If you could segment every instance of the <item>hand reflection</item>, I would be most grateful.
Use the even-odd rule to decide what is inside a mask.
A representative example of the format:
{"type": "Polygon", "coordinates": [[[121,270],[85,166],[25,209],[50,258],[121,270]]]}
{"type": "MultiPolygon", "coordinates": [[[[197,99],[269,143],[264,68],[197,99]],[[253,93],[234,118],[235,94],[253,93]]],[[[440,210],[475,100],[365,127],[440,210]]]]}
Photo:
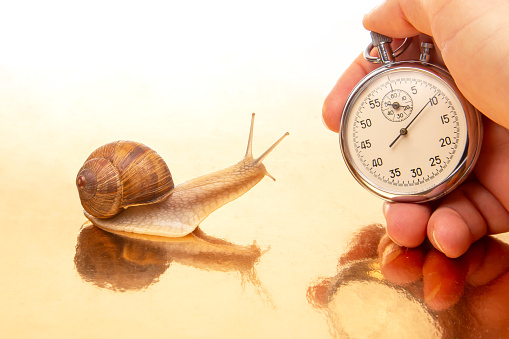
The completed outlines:
{"type": "MultiPolygon", "coordinates": [[[[474,243],[465,255],[455,259],[449,258],[434,248],[428,243],[415,248],[404,248],[393,242],[380,225],[370,225],[356,234],[339,260],[338,273],[335,277],[321,280],[308,289],[308,300],[316,307],[329,311],[337,306],[340,290],[346,286],[361,282],[374,282],[388,286],[399,293],[403,291],[407,298],[421,304],[432,319],[436,319],[436,326],[444,337],[509,337],[509,245],[492,237],[485,237],[474,243]]],[[[337,320],[332,319],[331,323],[341,326],[337,320]]],[[[385,304],[389,303],[389,297],[385,296],[385,304]]],[[[327,312],[328,315],[334,317],[334,312],[327,312]]],[[[367,309],[371,306],[368,300],[367,309]]],[[[405,309],[397,311],[405,313],[405,309]]],[[[336,332],[344,332],[336,328],[336,332]]]]}
{"type": "Polygon", "coordinates": [[[172,262],[177,262],[181,264],[209,271],[220,271],[225,272],[236,271],[240,273],[242,279],[250,281],[256,288],[265,293],[257,277],[254,266],[261,257],[262,252],[256,244],[245,246],[236,245],[223,240],[208,236],[198,228],[192,233],[184,237],[178,238],[170,238],[123,233],[115,234],[103,230],[86,222],[78,237],[74,261],[77,271],[84,280],[92,283],[97,286],[121,292],[129,290],[141,290],[157,282],[159,278],[169,267],[172,262]]]}

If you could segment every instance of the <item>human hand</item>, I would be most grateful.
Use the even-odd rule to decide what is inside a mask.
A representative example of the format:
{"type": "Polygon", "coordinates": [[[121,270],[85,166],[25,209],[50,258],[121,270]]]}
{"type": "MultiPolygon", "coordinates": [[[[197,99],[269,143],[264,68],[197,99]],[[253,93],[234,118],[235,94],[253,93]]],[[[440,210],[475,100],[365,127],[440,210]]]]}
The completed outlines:
{"type": "MultiPolygon", "coordinates": [[[[411,0],[404,1],[388,0],[364,17],[365,28],[395,38],[421,36],[413,39],[413,46],[399,59],[418,58],[419,38],[428,39],[430,35],[436,43],[431,62],[447,66],[459,88],[468,100],[487,117],[484,121],[484,139],[481,153],[474,169],[472,177],[445,198],[430,204],[384,203],[384,213],[387,223],[387,231],[392,240],[402,246],[415,247],[421,244],[427,236],[435,247],[449,257],[457,257],[465,253],[471,244],[485,235],[509,231],[509,131],[509,115],[507,111],[509,88],[505,83],[509,76],[509,67],[507,63],[509,56],[509,23],[506,19],[509,13],[509,3],[491,0],[481,2],[473,0],[431,0],[427,1],[411,0]]],[[[350,92],[363,77],[378,66],[369,63],[360,55],[340,78],[325,101],[323,109],[323,119],[328,128],[337,132],[343,107],[350,92]]]]}

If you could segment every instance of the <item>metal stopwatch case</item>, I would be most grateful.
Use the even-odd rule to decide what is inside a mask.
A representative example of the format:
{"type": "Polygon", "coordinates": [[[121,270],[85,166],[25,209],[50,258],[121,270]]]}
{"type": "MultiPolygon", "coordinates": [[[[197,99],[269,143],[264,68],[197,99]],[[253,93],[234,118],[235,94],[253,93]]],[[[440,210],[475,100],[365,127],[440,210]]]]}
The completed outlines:
{"type": "Polygon", "coordinates": [[[420,60],[394,61],[410,44],[409,38],[393,52],[390,44],[393,39],[372,32],[372,42],[365,51],[365,57],[368,61],[383,64],[358,83],[348,98],[343,111],[340,128],[340,146],[345,161],[351,173],[362,186],[376,195],[389,201],[412,202],[425,202],[442,197],[458,186],[470,173],[478,157],[482,142],[482,122],[480,114],[461,94],[447,70],[429,62],[429,51],[434,45],[423,42],[420,60]],[[373,48],[377,48],[379,57],[373,57],[369,54],[373,48]]]}

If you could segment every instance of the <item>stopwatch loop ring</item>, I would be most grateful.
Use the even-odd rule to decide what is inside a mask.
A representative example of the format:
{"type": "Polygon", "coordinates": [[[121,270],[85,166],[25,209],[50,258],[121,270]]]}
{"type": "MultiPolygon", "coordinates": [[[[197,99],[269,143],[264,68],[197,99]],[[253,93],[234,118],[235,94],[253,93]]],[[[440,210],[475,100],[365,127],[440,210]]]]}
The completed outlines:
{"type": "Polygon", "coordinates": [[[391,45],[392,38],[385,36],[375,32],[371,32],[372,42],[369,44],[364,52],[364,58],[369,62],[378,64],[381,63],[387,63],[394,62],[396,58],[402,54],[409,46],[411,42],[411,38],[406,38],[400,46],[396,50],[392,51],[391,45]],[[371,56],[370,53],[375,46],[378,50],[378,57],[371,56]]]}

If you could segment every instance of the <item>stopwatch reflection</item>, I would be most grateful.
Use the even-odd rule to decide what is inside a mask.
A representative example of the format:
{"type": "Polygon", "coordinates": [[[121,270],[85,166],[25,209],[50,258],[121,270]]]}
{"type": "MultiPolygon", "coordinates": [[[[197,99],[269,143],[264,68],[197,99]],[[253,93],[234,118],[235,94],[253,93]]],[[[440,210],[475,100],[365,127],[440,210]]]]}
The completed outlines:
{"type": "Polygon", "coordinates": [[[411,249],[401,247],[392,242],[380,225],[369,225],[354,236],[345,252],[339,259],[337,274],[332,277],[318,280],[308,288],[308,301],[325,315],[335,337],[399,337],[402,333],[411,338],[474,338],[485,337],[496,338],[509,336],[509,244],[491,237],[486,237],[473,244],[465,255],[456,259],[450,259],[427,244],[411,249]]]}

